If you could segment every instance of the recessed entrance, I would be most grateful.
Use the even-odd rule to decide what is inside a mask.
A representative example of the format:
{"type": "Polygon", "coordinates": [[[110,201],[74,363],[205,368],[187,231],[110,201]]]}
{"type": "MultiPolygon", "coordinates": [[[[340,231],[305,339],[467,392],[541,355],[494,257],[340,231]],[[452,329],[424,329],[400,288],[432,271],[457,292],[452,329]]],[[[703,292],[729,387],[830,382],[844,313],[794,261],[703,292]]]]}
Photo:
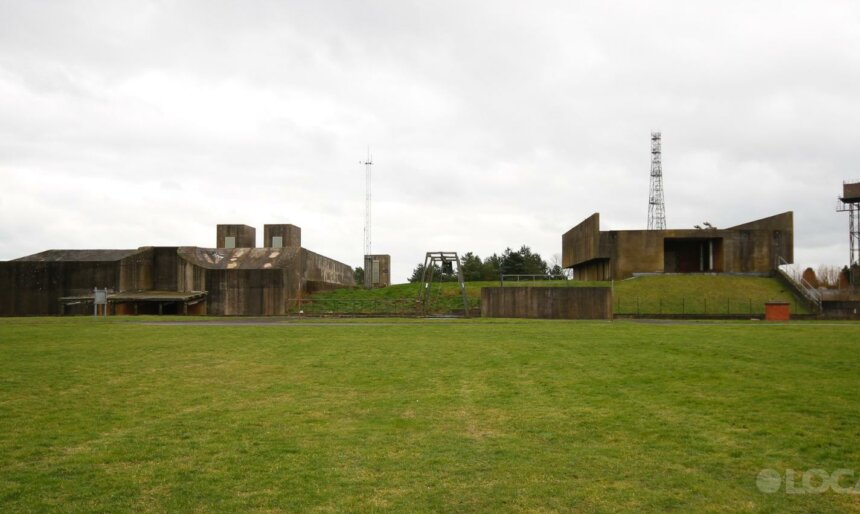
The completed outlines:
{"type": "Polygon", "coordinates": [[[718,272],[722,271],[722,238],[664,238],[664,272],[673,273],[718,272]]]}

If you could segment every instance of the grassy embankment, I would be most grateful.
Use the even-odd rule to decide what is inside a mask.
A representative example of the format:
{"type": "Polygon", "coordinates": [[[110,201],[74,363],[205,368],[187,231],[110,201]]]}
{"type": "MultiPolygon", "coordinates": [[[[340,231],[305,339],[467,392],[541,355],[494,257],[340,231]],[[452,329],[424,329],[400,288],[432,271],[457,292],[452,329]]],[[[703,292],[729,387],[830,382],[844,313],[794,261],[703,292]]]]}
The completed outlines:
{"type": "MultiPolygon", "coordinates": [[[[764,312],[764,302],[772,300],[784,300],[792,303],[792,312],[804,314],[810,311],[775,278],[725,275],[666,275],[641,277],[617,282],[540,281],[506,282],[506,287],[520,285],[543,287],[581,287],[585,286],[614,287],[614,311],[619,314],[658,314],[759,315],[764,312]]],[[[359,288],[338,290],[312,295],[303,308],[308,313],[319,312],[422,313],[422,306],[417,301],[420,284],[398,284],[386,288],[367,290],[359,288]]],[[[430,312],[446,312],[457,309],[462,310],[462,301],[457,283],[433,283],[430,312]]],[[[500,282],[466,282],[466,289],[471,309],[479,306],[481,287],[498,287],[500,282]]]]}

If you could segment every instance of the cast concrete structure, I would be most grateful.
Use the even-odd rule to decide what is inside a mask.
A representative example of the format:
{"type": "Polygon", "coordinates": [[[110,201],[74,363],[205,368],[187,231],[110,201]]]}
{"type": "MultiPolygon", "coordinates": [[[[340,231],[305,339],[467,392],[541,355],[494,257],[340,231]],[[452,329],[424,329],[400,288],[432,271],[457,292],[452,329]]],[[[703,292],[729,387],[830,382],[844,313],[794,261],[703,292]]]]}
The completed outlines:
{"type": "Polygon", "coordinates": [[[483,287],[481,291],[481,317],[488,317],[558,319],[613,319],[612,301],[612,289],[608,287],[483,287]]]}
{"type": "Polygon", "coordinates": [[[264,239],[263,246],[273,248],[282,248],[301,247],[301,228],[291,224],[284,224],[270,225],[264,225],[264,239]]]}
{"type": "Polygon", "coordinates": [[[217,237],[216,242],[216,248],[251,248],[256,247],[256,229],[247,225],[233,224],[219,224],[216,228],[217,237]]]}
{"type": "Polygon", "coordinates": [[[364,287],[369,288],[390,286],[391,282],[390,267],[390,255],[375,254],[377,255],[364,255],[364,287]]]}
{"type": "Polygon", "coordinates": [[[641,273],[694,273],[699,272],[722,273],[769,274],[778,267],[781,258],[784,263],[793,263],[793,212],[784,213],[725,229],[684,229],[600,231],[598,212],[589,217],[562,236],[563,267],[573,269],[576,280],[619,280],[641,273]]]}
{"type": "Polygon", "coordinates": [[[242,225],[219,225],[217,229],[219,248],[179,247],[143,247],[136,250],[50,250],[11,261],[0,262],[0,316],[87,314],[92,312],[93,287],[110,289],[109,301],[114,313],[186,313],[220,315],[283,315],[289,306],[305,294],[313,291],[354,285],[352,267],[300,247],[300,228],[293,225],[268,225],[267,244],[280,233],[284,244],[280,247],[227,247],[232,236],[240,244],[252,244],[255,229],[242,225]]]}

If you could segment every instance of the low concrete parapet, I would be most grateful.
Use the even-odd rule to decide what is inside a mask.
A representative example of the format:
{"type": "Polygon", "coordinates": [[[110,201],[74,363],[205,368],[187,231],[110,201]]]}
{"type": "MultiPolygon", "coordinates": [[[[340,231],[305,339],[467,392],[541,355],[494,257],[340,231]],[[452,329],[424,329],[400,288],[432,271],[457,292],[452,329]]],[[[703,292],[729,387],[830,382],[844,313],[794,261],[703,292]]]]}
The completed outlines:
{"type": "Polygon", "coordinates": [[[508,318],[575,319],[613,319],[612,290],[608,287],[484,287],[481,291],[481,317],[508,318]]]}

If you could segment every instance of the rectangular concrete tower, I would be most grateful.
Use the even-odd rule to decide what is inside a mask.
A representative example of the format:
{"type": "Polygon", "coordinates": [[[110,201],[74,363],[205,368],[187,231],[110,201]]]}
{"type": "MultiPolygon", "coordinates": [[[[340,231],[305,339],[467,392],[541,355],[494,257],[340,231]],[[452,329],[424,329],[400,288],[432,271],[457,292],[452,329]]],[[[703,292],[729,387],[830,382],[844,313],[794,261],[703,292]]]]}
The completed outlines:
{"type": "Polygon", "coordinates": [[[263,247],[268,248],[301,248],[301,228],[291,224],[266,224],[264,227],[264,236],[263,247]]]}
{"type": "Polygon", "coordinates": [[[390,264],[391,259],[390,255],[377,254],[373,255],[365,255],[364,262],[364,285],[366,288],[385,287],[391,285],[390,264]]]}
{"type": "Polygon", "coordinates": [[[217,233],[216,248],[256,248],[256,231],[254,227],[238,224],[219,224],[217,227],[217,233]]]}

